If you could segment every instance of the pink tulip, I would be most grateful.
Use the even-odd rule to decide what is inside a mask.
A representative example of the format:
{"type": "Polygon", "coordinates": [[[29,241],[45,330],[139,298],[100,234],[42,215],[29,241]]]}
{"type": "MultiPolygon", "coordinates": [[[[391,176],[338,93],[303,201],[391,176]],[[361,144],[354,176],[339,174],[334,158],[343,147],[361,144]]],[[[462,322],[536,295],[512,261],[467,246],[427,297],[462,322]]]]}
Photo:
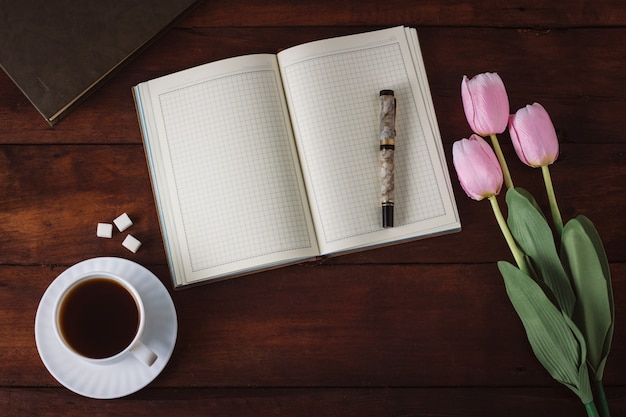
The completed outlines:
{"type": "Polygon", "coordinates": [[[513,145],[516,152],[521,161],[532,167],[539,167],[551,164],[557,159],[559,151],[559,145],[555,129],[547,111],[538,103],[534,103],[518,110],[515,114],[510,116],[509,125],[509,130],[513,145]]]}
{"type": "Polygon", "coordinates": [[[478,201],[499,194],[501,188],[503,183],[503,174],[499,163],[494,152],[488,143],[478,135],[474,134],[468,139],[462,139],[454,143],[452,151],[453,155],[453,161],[461,186],[469,197],[478,201]]]}
{"type": "Polygon", "coordinates": [[[461,93],[464,110],[468,122],[473,132],[483,136],[487,136],[504,132],[507,126],[510,111],[508,98],[503,81],[497,73],[481,73],[470,79],[466,76],[463,77],[461,88],[461,93]]]}

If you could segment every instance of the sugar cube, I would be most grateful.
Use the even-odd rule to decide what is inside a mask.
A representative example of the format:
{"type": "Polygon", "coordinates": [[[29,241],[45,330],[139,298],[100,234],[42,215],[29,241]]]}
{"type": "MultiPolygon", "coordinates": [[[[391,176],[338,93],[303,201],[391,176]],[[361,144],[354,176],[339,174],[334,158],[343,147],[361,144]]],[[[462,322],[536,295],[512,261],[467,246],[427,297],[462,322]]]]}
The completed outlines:
{"type": "Polygon", "coordinates": [[[106,238],[111,238],[112,236],[113,225],[109,223],[98,223],[97,228],[97,237],[106,238]]]}
{"type": "Polygon", "coordinates": [[[131,235],[130,234],[126,236],[126,237],[122,243],[123,246],[129,250],[135,254],[141,245],[141,242],[137,239],[131,235]]]}
{"type": "Polygon", "coordinates": [[[133,225],[133,223],[127,214],[128,213],[123,213],[123,214],[119,216],[113,221],[120,232],[122,232],[127,229],[131,226],[133,225]]]}

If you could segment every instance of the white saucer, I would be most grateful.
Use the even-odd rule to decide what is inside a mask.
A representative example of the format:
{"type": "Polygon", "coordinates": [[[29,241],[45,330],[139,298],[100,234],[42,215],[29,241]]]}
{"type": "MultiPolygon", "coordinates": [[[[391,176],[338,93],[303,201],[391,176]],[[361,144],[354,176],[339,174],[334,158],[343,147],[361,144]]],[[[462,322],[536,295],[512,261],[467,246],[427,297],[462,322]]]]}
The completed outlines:
{"type": "Polygon", "coordinates": [[[87,397],[102,399],[108,399],[122,397],[138,391],[154,380],[164,368],[171,356],[176,341],[178,328],[176,311],[169,293],[157,277],[144,267],[132,261],[120,258],[102,257],[86,260],[72,266],[59,275],[50,285],[41,299],[35,319],[35,337],[38,350],[43,363],[55,379],[70,390],[87,397]],[[159,356],[156,361],[150,368],[131,355],[120,362],[108,365],[96,365],[70,356],[57,338],[53,330],[53,305],[61,290],[78,277],[86,272],[107,272],[125,277],[137,290],[142,298],[148,319],[142,340],[159,356]]]}

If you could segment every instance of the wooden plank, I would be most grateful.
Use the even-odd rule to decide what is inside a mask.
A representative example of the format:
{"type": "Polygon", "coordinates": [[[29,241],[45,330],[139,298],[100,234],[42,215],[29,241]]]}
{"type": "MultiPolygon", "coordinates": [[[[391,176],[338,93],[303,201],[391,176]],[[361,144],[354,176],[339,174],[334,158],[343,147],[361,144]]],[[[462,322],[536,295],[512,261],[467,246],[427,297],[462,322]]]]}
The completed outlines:
{"type": "MultiPolygon", "coordinates": [[[[519,321],[506,296],[501,278],[494,264],[295,266],[175,292],[172,296],[178,312],[179,334],[173,357],[163,373],[154,383],[154,387],[419,387],[552,386],[556,384],[534,358],[519,321]]],[[[2,266],[0,270],[0,334],[11,335],[0,340],[0,386],[27,387],[50,387],[58,385],[41,363],[33,340],[35,315],[38,303],[47,286],[65,268],[2,266]]],[[[617,331],[604,379],[608,385],[626,386],[626,357],[620,353],[626,351],[626,335],[617,331]]],[[[626,297],[626,264],[612,264],[617,309],[616,320],[619,324],[626,318],[622,300],[626,297]]],[[[165,282],[168,273],[164,267],[150,267],[165,282]]]]}
{"type": "MultiPolygon", "coordinates": [[[[498,71],[505,82],[509,93],[512,111],[534,101],[542,102],[550,113],[563,141],[575,143],[625,143],[626,139],[620,121],[626,110],[626,46],[623,28],[538,31],[490,28],[424,28],[418,30],[440,128],[444,141],[449,143],[470,133],[463,112],[460,97],[460,83],[463,76],[486,71],[498,71]],[[482,53],[475,53],[478,45],[482,53]]],[[[141,139],[130,88],[140,82],[186,68],[227,57],[252,53],[269,53],[302,42],[368,30],[375,27],[281,28],[199,28],[191,31],[175,30],[168,33],[117,75],[54,128],[49,128],[20,92],[4,74],[0,74],[0,121],[0,143],[140,143],[141,139]],[[194,53],[180,54],[180,50],[190,50],[194,53]]]]}
{"type": "Polygon", "coordinates": [[[99,222],[111,222],[120,214],[127,212],[135,224],[125,233],[131,233],[144,244],[133,258],[141,263],[164,259],[164,253],[142,146],[70,146],[57,145],[53,146],[0,146],[0,181],[3,185],[0,189],[0,231],[5,236],[1,238],[0,251],[3,263],[41,264],[74,263],[81,258],[107,254],[112,257],[133,255],[120,245],[125,235],[117,232],[112,239],[96,238],[96,227],[99,222]]]}
{"type": "MultiPolygon", "coordinates": [[[[69,265],[87,257],[102,256],[132,256],[137,262],[165,265],[165,257],[142,145],[54,145],[0,146],[0,229],[0,250],[3,264],[69,265]],[[95,233],[97,222],[110,222],[122,212],[127,212],[136,224],[129,230],[144,244],[134,256],[120,245],[124,234],[116,233],[113,239],[97,238],[95,233]]],[[[582,213],[595,221],[612,262],[625,262],[626,254],[621,250],[626,222],[623,213],[626,209],[626,165],[623,145],[578,145],[564,144],[560,158],[551,170],[562,214],[566,220],[582,213]],[[610,197],[612,204],[602,204],[610,197]]],[[[451,148],[448,144],[445,150],[447,156],[463,229],[461,233],[333,258],[330,263],[386,263],[493,262],[499,259],[512,259],[488,203],[470,200],[460,188],[451,160],[451,148]]],[[[542,206],[548,207],[540,172],[527,167],[517,160],[511,147],[504,146],[516,185],[532,191],[542,206]]]]}
{"type": "Polygon", "coordinates": [[[435,0],[425,0],[408,3],[400,0],[388,0],[382,8],[380,2],[373,0],[339,2],[330,0],[311,2],[291,2],[283,0],[266,1],[252,4],[242,0],[219,0],[205,2],[197,13],[192,14],[179,25],[185,27],[212,26],[220,27],[227,26],[257,27],[262,26],[315,26],[392,25],[405,24],[423,26],[438,26],[449,27],[453,26],[524,27],[604,27],[623,26],[626,22],[626,5],[618,0],[587,2],[556,2],[548,0],[524,0],[513,3],[492,0],[484,1],[468,1],[458,0],[442,2],[435,0]]]}
{"type": "MultiPolygon", "coordinates": [[[[427,416],[456,417],[513,417],[545,414],[559,416],[584,416],[585,412],[579,400],[565,388],[497,388],[487,387],[478,389],[443,388],[398,388],[344,389],[340,388],[310,389],[257,389],[253,388],[231,389],[147,389],[124,399],[111,401],[86,399],[62,389],[20,389],[10,388],[0,391],[0,409],[15,417],[29,416],[48,417],[57,417],[61,409],[64,417],[127,415],[156,417],[213,415],[218,416],[252,417],[274,415],[311,417],[324,416],[362,417],[427,416]]],[[[618,416],[626,413],[626,390],[622,387],[609,387],[608,393],[612,414],[618,416]]]]}

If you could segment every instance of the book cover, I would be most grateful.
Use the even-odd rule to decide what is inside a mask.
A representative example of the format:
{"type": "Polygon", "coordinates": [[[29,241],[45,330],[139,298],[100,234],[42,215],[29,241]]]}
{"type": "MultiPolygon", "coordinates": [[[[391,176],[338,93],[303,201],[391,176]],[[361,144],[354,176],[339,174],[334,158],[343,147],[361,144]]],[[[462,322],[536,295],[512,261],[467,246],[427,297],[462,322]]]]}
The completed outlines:
{"type": "Polygon", "coordinates": [[[0,0],[0,65],[46,120],[53,125],[98,86],[108,79],[120,66],[127,62],[189,10],[197,4],[199,0],[162,0],[155,2],[147,0],[86,1],[56,0],[45,1],[31,0],[16,1],[0,0]]]}

